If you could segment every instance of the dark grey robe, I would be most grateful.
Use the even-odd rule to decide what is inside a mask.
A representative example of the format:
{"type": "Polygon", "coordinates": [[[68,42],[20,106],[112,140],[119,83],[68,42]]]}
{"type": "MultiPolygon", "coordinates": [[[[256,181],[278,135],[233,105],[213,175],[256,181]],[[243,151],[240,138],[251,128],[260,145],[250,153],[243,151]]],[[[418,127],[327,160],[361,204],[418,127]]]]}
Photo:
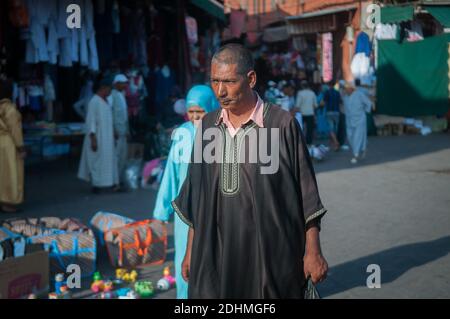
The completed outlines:
{"type": "MultiPolygon", "coordinates": [[[[273,174],[261,174],[261,167],[264,166],[258,158],[257,163],[238,163],[239,156],[245,154],[247,159],[255,152],[255,144],[261,143],[261,139],[256,143],[243,142],[253,130],[257,132],[262,129],[252,122],[242,127],[234,138],[230,136],[224,122],[218,122],[220,109],[205,116],[202,122],[202,127],[198,130],[194,148],[200,146],[202,150],[212,141],[202,141],[200,133],[211,127],[220,127],[221,137],[214,140],[215,146],[221,151],[220,156],[230,160],[230,163],[190,163],[188,175],[177,198],[173,201],[173,206],[179,217],[195,230],[191,259],[188,298],[302,298],[304,282],[303,263],[306,226],[317,222],[326,213],[319,196],[313,167],[298,122],[287,112],[276,106],[264,104],[264,128],[279,128],[279,170],[273,174]]],[[[272,135],[270,131],[266,143],[270,144],[272,135]]]]}

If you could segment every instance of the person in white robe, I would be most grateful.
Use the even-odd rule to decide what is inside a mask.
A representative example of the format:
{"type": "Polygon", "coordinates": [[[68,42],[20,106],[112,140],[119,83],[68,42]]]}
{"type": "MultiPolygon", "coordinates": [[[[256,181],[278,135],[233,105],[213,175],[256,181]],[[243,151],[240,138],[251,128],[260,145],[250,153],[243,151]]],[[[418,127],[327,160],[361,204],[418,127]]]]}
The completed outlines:
{"type": "MultiPolygon", "coordinates": [[[[367,124],[366,113],[370,113],[372,108],[372,102],[366,93],[364,92],[350,83],[345,83],[344,94],[342,97],[344,105],[346,117],[346,132],[349,143],[353,153],[353,157],[351,160],[351,164],[356,164],[361,159],[365,157],[367,145],[367,124]]],[[[355,81],[358,87],[358,81],[355,81]]]]}
{"type": "Polygon", "coordinates": [[[119,181],[118,176],[118,169],[114,137],[112,106],[106,101],[111,92],[111,83],[106,79],[100,83],[96,93],[89,102],[85,124],[85,136],[78,174],[78,178],[92,183],[94,193],[98,193],[100,188],[118,186],[119,181]]]}
{"type": "Polygon", "coordinates": [[[127,159],[128,151],[127,141],[129,138],[129,133],[128,110],[125,95],[125,90],[128,83],[128,80],[126,76],[122,74],[117,74],[114,79],[113,84],[113,89],[111,95],[112,102],[113,120],[114,134],[116,142],[116,153],[118,165],[120,183],[123,183],[127,159]]]}

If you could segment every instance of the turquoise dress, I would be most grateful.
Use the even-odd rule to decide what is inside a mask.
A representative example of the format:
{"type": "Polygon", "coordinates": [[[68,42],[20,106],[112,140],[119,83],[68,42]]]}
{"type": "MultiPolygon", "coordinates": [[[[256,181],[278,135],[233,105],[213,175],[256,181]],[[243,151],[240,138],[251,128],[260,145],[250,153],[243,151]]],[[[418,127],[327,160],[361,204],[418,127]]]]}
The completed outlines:
{"type": "MultiPolygon", "coordinates": [[[[194,124],[190,121],[183,124],[175,130],[172,138],[173,142],[168,157],[164,173],[158,193],[154,210],[154,218],[163,221],[169,221],[170,216],[174,213],[171,203],[178,195],[182,185],[187,175],[188,168],[194,140],[196,128],[194,124]]],[[[186,248],[189,227],[175,214],[174,220],[175,264],[175,274],[177,294],[177,299],[187,299],[188,295],[188,283],[182,278],[181,267],[186,248]]],[[[206,112],[210,112],[218,107],[218,103],[210,87],[203,85],[196,85],[188,93],[186,100],[187,109],[193,106],[201,106],[206,112]]]]}

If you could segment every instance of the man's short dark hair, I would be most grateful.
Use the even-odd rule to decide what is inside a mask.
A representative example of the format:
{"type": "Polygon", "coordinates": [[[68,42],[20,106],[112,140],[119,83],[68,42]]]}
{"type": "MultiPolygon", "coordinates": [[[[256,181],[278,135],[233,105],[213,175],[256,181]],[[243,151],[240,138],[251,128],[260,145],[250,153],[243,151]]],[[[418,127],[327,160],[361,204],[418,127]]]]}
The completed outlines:
{"type": "Polygon", "coordinates": [[[250,71],[254,70],[254,60],[251,52],[241,44],[234,43],[230,43],[223,46],[216,52],[212,58],[212,62],[223,64],[236,64],[238,74],[243,75],[247,75],[250,71]]]}
{"type": "Polygon", "coordinates": [[[302,80],[300,84],[301,89],[302,89],[304,90],[309,88],[309,82],[305,80],[302,80]]]}
{"type": "Polygon", "coordinates": [[[103,74],[99,74],[94,82],[93,89],[93,91],[97,93],[98,92],[102,89],[105,88],[111,88],[112,86],[112,77],[108,75],[103,74]]]}

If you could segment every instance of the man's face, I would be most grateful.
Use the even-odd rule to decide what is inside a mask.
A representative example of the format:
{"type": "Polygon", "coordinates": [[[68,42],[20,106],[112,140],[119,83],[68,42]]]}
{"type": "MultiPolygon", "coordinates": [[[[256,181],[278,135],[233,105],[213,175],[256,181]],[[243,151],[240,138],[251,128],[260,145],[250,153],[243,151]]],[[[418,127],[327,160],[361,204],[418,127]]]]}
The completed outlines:
{"type": "Polygon", "coordinates": [[[120,91],[124,91],[126,88],[128,83],[126,82],[118,82],[116,85],[117,89],[120,91]]]}
{"type": "Polygon", "coordinates": [[[241,102],[251,94],[253,88],[256,83],[256,75],[254,71],[250,71],[247,75],[242,75],[237,72],[237,64],[229,64],[213,62],[211,66],[211,86],[222,108],[231,110],[240,108],[241,102]]]}
{"type": "Polygon", "coordinates": [[[111,93],[111,87],[109,86],[104,86],[102,89],[101,94],[105,96],[106,97],[110,95],[111,93]]]}

